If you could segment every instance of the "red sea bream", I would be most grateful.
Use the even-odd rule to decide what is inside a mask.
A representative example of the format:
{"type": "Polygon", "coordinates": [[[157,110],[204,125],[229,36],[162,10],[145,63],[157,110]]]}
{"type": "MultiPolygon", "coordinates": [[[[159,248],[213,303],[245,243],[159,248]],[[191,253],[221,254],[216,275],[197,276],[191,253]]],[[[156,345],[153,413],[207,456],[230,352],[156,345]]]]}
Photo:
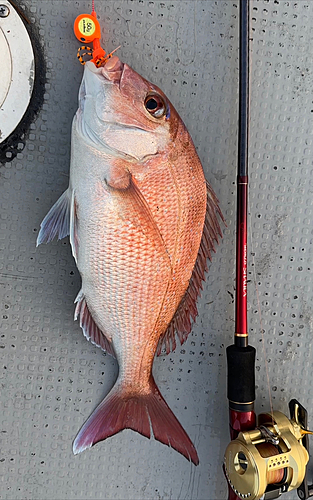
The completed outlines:
{"type": "Polygon", "coordinates": [[[49,242],[56,236],[60,239],[69,235],[73,254],[82,279],[82,286],[76,300],[75,319],[80,317],[80,325],[86,338],[116,358],[119,366],[119,374],[115,385],[82,427],[74,441],[73,450],[76,454],[126,428],[132,429],[147,437],[151,436],[176,450],[197,465],[199,460],[193,443],[164,400],[152,376],[152,366],[155,355],[164,349],[168,353],[176,347],[176,335],[183,344],[191,330],[191,323],[197,315],[196,302],[206,270],[206,261],[221,235],[218,217],[222,217],[215,194],[205,179],[202,167],[191,138],[178,114],[163,92],[114,56],[103,67],[97,68],[91,61],[86,64],[79,94],[79,108],[73,120],[69,187],[55,204],[42,222],[37,244],[49,242]]]}

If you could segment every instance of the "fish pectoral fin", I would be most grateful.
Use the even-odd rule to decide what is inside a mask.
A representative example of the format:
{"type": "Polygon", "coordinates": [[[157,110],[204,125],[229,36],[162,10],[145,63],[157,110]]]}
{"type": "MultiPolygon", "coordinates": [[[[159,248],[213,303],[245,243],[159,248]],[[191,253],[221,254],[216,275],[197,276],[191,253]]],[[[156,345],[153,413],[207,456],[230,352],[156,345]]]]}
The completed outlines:
{"type": "Polygon", "coordinates": [[[130,187],[131,180],[131,176],[130,172],[126,169],[117,164],[111,166],[106,176],[105,181],[108,187],[114,190],[124,190],[130,187]]]}
{"type": "Polygon", "coordinates": [[[133,226],[138,228],[147,241],[149,241],[149,245],[153,245],[161,259],[165,262],[168,269],[168,277],[172,271],[172,264],[161,233],[159,228],[156,223],[148,203],[139,188],[134,177],[130,173],[129,185],[127,189],[118,191],[116,200],[118,205],[117,207],[117,211],[122,219],[128,221],[133,226]]]}
{"type": "Polygon", "coordinates": [[[205,278],[205,272],[208,270],[207,265],[207,259],[211,259],[211,251],[215,252],[215,243],[219,243],[219,237],[222,238],[222,233],[219,221],[219,217],[224,224],[225,221],[220,209],[218,200],[209,183],[207,183],[207,206],[202,238],[194,268],[185,294],[181,301],[173,318],[165,333],[161,336],[158,344],[157,353],[158,357],[164,351],[168,354],[176,348],[176,333],[181,344],[185,342],[192,328],[192,321],[195,321],[198,314],[196,303],[202,287],[202,282],[205,278]]]}
{"type": "Polygon", "coordinates": [[[197,452],[189,437],[163,398],[151,375],[150,382],[150,392],[136,395],[132,393],[131,396],[124,392],[121,385],[116,384],[110,392],[90,416],[79,432],[73,444],[73,453],[77,454],[105,439],[116,434],[124,429],[131,429],[148,438],[153,434],[154,438],[164,444],[174,449],[196,465],[199,463],[197,452]]]}
{"type": "Polygon", "coordinates": [[[70,214],[71,196],[68,188],[56,202],[49,211],[43,220],[40,226],[40,230],[37,239],[37,246],[43,243],[48,243],[53,240],[56,236],[60,239],[64,238],[70,234],[70,214]]]}
{"type": "Polygon", "coordinates": [[[101,349],[116,358],[112,342],[108,338],[106,334],[98,327],[93,318],[88,307],[84,294],[81,289],[74,302],[77,303],[74,315],[75,322],[80,316],[80,326],[86,339],[91,341],[95,345],[101,348],[101,349]]]}
{"type": "Polygon", "coordinates": [[[72,254],[77,264],[78,245],[77,226],[78,222],[77,217],[77,205],[75,197],[75,191],[73,190],[71,195],[70,210],[70,232],[69,230],[71,248],[72,250],[72,254]]]}

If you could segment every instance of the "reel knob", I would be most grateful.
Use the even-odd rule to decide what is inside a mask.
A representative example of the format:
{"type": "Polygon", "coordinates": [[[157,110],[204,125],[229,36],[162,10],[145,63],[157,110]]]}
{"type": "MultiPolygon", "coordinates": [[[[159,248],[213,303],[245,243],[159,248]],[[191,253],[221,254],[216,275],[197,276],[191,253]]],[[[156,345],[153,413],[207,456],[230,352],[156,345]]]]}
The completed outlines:
{"type": "MultiPolygon", "coordinates": [[[[284,492],[299,488],[303,484],[306,474],[306,468],[309,458],[309,454],[302,441],[306,436],[307,432],[300,424],[297,418],[288,419],[283,413],[277,411],[272,413],[261,413],[258,418],[258,427],[252,431],[241,432],[235,440],[231,441],[226,450],[224,460],[224,472],[231,487],[237,496],[242,499],[257,500],[261,498],[265,500],[277,498],[284,492]]],[[[307,498],[304,494],[301,498],[307,498]]]]}

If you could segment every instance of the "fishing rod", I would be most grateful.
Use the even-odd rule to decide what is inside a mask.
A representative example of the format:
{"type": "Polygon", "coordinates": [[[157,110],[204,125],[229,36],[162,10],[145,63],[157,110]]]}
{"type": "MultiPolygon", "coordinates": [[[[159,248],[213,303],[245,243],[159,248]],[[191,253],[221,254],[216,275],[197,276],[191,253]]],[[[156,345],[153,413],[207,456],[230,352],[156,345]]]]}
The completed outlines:
{"type": "Polygon", "coordinates": [[[267,500],[278,498],[282,493],[296,489],[299,497],[303,500],[313,496],[313,485],[309,486],[307,482],[306,467],[309,460],[309,449],[307,423],[308,418],[306,409],[294,398],[289,404],[290,419],[280,412],[272,410],[257,417],[254,411],[255,393],[255,348],[249,345],[248,336],[247,303],[247,254],[248,182],[249,110],[249,0],[240,0],[239,73],[239,112],[238,143],[237,202],[236,273],[236,302],[234,343],[227,347],[227,395],[229,403],[229,421],[231,441],[225,452],[223,468],[229,487],[228,500],[239,500],[243,499],[256,500],[262,499],[267,500]]]}

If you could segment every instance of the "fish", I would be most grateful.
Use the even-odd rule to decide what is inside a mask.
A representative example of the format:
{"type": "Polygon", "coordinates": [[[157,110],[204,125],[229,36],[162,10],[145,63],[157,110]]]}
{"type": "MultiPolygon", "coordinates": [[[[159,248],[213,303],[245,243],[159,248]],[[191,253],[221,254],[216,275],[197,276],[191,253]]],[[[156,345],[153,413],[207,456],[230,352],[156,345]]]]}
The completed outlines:
{"type": "Polygon", "coordinates": [[[75,320],[79,318],[80,326],[86,338],[118,360],[119,372],[115,384],[84,424],[74,440],[73,451],[75,455],[125,429],[131,429],[146,437],[151,437],[172,448],[197,465],[199,460],[194,444],[167,404],[153,378],[152,367],[155,356],[175,350],[177,338],[182,345],[186,340],[198,313],[196,304],[207,269],[207,262],[222,236],[221,223],[224,219],[215,193],[205,178],[202,166],[191,137],[173,105],[159,88],[145,79],[114,55],[99,69],[90,61],[86,63],[79,93],[79,106],[72,124],[70,175],[68,188],[56,202],[41,223],[37,245],[69,236],[73,255],[81,276],[81,289],[76,298],[75,320]]]}

